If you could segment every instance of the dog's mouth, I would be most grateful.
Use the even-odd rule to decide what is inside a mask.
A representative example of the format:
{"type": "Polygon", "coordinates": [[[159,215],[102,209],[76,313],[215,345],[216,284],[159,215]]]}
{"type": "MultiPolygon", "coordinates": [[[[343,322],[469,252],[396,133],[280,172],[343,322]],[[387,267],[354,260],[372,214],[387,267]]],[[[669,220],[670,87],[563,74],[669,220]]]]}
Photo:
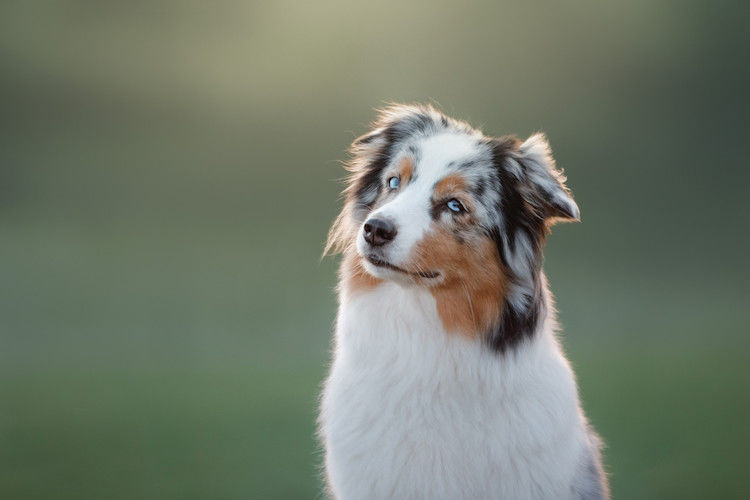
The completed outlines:
{"type": "Polygon", "coordinates": [[[436,271],[420,271],[414,272],[403,269],[388,262],[371,255],[366,256],[366,260],[373,265],[402,273],[407,275],[421,277],[421,278],[432,279],[439,277],[440,273],[436,271]]]}

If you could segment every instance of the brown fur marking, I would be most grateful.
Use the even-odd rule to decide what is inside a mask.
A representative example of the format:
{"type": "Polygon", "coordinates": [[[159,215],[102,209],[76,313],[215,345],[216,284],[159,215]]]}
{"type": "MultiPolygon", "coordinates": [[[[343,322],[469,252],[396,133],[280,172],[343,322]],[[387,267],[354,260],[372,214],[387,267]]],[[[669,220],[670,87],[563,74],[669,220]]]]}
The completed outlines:
{"type": "Polygon", "coordinates": [[[474,338],[484,333],[499,319],[503,300],[507,285],[497,254],[495,244],[485,236],[477,237],[475,241],[462,244],[453,237],[448,230],[437,228],[416,247],[413,261],[420,268],[426,270],[440,269],[444,274],[444,281],[430,289],[436,301],[439,315],[446,330],[450,332],[459,332],[474,338]]]}
{"type": "Polygon", "coordinates": [[[468,192],[467,182],[463,176],[459,174],[450,174],[439,181],[435,186],[433,193],[434,199],[439,199],[456,196],[456,195],[468,192]]]}
{"type": "Polygon", "coordinates": [[[413,161],[410,157],[406,157],[400,162],[399,167],[400,182],[405,186],[410,180],[413,175],[414,167],[413,161]]]}

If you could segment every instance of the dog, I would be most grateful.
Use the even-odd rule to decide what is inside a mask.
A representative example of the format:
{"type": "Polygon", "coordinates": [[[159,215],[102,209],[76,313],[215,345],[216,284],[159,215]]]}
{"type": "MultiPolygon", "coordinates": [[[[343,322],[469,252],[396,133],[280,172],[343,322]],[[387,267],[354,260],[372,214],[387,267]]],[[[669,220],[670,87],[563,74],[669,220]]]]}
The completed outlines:
{"type": "Polygon", "coordinates": [[[493,138],[427,105],[394,105],[381,112],[371,131],[352,143],[342,211],[331,228],[325,253],[342,253],[334,357],[322,394],[318,430],[325,453],[325,473],[328,492],[335,499],[609,499],[608,485],[601,461],[600,441],[582,411],[574,375],[556,336],[556,312],[542,267],[542,248],[550,226],[559,221],[579,221],[579,209],[554,162],[546,136],[537,133],[522,141],[514,136],[493,138]]]}

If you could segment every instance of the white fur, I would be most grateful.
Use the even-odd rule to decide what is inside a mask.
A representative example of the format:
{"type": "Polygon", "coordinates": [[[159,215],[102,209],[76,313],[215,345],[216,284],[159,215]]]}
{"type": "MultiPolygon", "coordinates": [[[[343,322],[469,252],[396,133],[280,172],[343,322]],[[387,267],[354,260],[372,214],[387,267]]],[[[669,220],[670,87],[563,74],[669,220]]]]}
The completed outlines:
{"type": "Polygon", "coordinates": [[[325,464],[331,494],[338,499],[468,499],[503,498],[507,499],[570,498],[589,449],[585,418],[580,409],[574,376],[554,336],[554,322],[550,313],[534,337],[503,354],[491,351],[480,340],[444,330],[433,297],[426,288],[386,282],[369,291],[342,292],[335,339],[335,358],[323,394],[319,428],[326,450],[325,464]]]}

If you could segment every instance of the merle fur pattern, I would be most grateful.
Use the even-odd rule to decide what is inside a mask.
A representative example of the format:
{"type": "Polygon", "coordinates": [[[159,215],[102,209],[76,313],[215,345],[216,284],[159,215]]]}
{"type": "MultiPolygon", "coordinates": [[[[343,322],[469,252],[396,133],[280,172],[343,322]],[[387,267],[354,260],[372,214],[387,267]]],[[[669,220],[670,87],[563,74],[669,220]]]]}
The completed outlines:
{"type": "MultiPolygon", "coordinates": [[[[447,132],[458,132],[474,137],[477,143],[477,157],[461,164],[458,170],[471,169],[473,182],[472,191],[489,215],[480,229],[496,243],[499,258],[510,285],[510,290],[500,307],[500,317],[495,326],[483,336],[491,348],[499,352],[505,352],[533,334],[547,307],[543,292],[542,249],[549,224],[556,219],[577,219],[577,214],[571,213],[569,208],[555,203],[545,183],[534,182],[533,173],[534,165],[529,165],[521,149],[522,143],[516,136],[510,135],[498,138],[486,137],[465,123],[448,117],[428,106],[401,106],[385,111],[371,132],[357,139],[352,146],[354,161],[360,163],[349,189],[352,219],[355,224],[360,224],[373,207],[382,189],[382,174],[396,154],[406,147],[418,164],[419,150],[411,142],[417,138],[447,132]]],[[[553,172],[549,181],[567,193],[559,173],[553,172]]]]}

